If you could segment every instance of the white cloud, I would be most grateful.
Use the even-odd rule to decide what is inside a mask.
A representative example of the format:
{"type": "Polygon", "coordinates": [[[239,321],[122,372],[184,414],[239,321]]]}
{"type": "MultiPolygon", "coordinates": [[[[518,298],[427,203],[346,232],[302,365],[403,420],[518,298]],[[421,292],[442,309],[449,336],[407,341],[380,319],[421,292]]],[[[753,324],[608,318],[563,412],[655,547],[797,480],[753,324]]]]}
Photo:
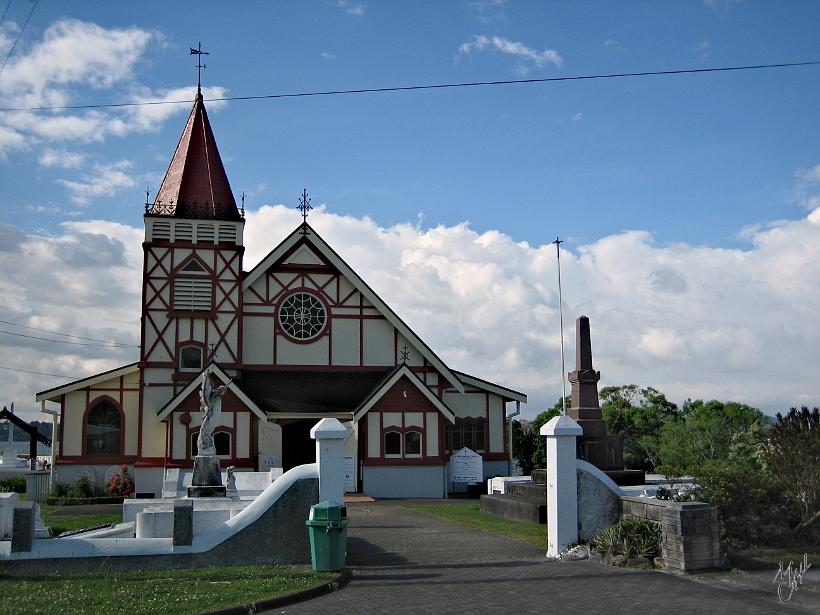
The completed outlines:
{"type": "Polygon", "coordinates": [[[321,55],[322,59],[329,60],[333,60],[337,58],[337,55],[333,53],[323,51],[320,55],[321,55]]]}
{"type": "MultiPolygon", "coordinates": [[[[150,104],[124,108],[123,112],[128,124],[132,129],[144,132],[157,130],[165,121],[174,116],[186,115],[190,112],[194,97],[195,90],[194,86],[185,86],[168,90],[161,90],[154,92],[147,88],[142,88],[133,91],[130,99],[134,102],[169,102],[184,101],[177,104],[150,104]]],[[[209,113],[221,111],[226,106],[228,102],[213,99],[224,98],[227,94],[227,90],[220,86],[202,87],[203,99],[212,100],[206,104],[209,113]]]]}
{"type": "Polygon", "coordinates": [[[578,113],[573,114],[571,118],[571,123],[576,123],[582,120],[583,116],[584,115],[580,112],[576,112],[578,113]]]}
{"type": "Polygon", "coordinates": [[[563,59],[555,49],[545,49],[541,51],[531,48],[521,43],[497,36],[474,35],[472,41],[464,43],[459,46],[459,55],[469,55],[475,51],[480,51],[487,49],[511,55],[517,58],[520,62],[517,68],[520,73],[527,73],[532,66],[542,67],[549,62],[559,68],[563,65],[563,59]]]}
{"type": "Polygon", "coordinates": [[[24,54],[16,54],[8,63],[0,81],[0,94],[8,106],[51,106],[65,104],[68,100],[65,86],[78,84],[99,88],[109,88],[116,83],[130,79],[136,64],[156,35],[151,32],[135,27],[124,29],[105,29],[95,24],[71,19],[60,19],[46,28],[41,41],[24,54]]]}
{"type": "MultiPolygon", "coordinates": [[[[630,383],[655,386],[679,403],[688,397],[735,399],[773,411],[800,404],[817,405],[820,395],[816,367],[820,362],[820,323],[815,306],[820,305],[820,212],[818,208],[804,218],[749,231],[749,249],[725,249],[683,244],[656,246],[649,232],[627,230],[562,253],[568,369],[572,369],[574,319],[583,313],[591,319],[594,363],[602,373],[602,385],[630,383]]],[[[370,220],[332,214],[319,206],[309,220],[330,244],[450,366],[529,393],[527,415],[553,404],[561,391],[555,253],[553,244],[533,246],[496,231],[478,233],[465,224],[427,228],[414,222],[384,228],[370,220]]],[[[57,237],[30,237],[7,225],[0,232],[0,319],[94,337],[133,341],[138,338],[142,229],[102,221],[65,224],[57,237]]],[[[50,344],[0,336],[6,366],[81,376],[131,361],[137,353],[50,344]]],[[[297,210],[279,205],[247,213],[245,269],[250,270],[301,218],[297,210]]],[[[6,399],[30,407],[34,392],[60,383],[51,378],[0,372],[6,399]]]]}
{"type": "Polygon", "coordinates": [[[49,168],[55,167],[69,169],[76,169],[81,167],[85,161],[86,157],[82,154],[65,150],[49,149],[42,150],[39,160],[39,165],[49,168]]]}
{"type": "Polygon", "coordinates": [[[510,0],[470,0],[466,3],[468,8],[483,24],[506,19],[504,8],[510,0]]]}
{"type": "Polygon", "coordinates": [[[362,16],[366,13],[367,4],[364,2],[352,3],[347,0],[325,0],[326,3],[341,9],[348,15],[358,16],[362,16]]]}
{"type": "MultiPolygon", "coordinates": [[[[107,99],[136,102],[186,100],[180,105],[147,105],[107,109],[38,111],[30,110],[0,112],[0,162],[16,151],[41,150],[37,161],[44,167],[82,168],[88,156],[80,150],[84,144],[101,142],[110,137],[123,137],[134,132],[156,131],[170,117],[188,113],[195,91],[193,86],[154,91],[139,84],[135,77],[138,66],[148,52],[165,42],[161,34],[136,27],[106,29],[95,24],[71,19],[60,19],[48,26],[40,39],[27,49],[20,48],[9,62],[0,81],[0,98],[6,108],[72,105],[81,92],[107,90],[107,99]]],[[[134,174],[124,168],[122,163],[95,165],[83,177],[58,180],[68,189],[71,200],[81,204],[95,197],[113,194],[135,184],[134,174]]],[[[225,97],[227,91],[219,85],[203,88],[205,99],[225,97]]],[[[0,48],[9,41],[10,26],[0,29],[0,48]]],[[[226,101],[213,101],[208,106],[210,112],[218,111],[226,105],[226,101]]]]}
{"type": "Polygon", "coordinates": [[[131,171],[133,164],[127,160],[123,160],[110,164],[100,164],[94,165],[92,172],[84,176],[81,181],[58,179],[57,181],[69,190],[72,202],[82,205],[86,204],[93,198],[112,196],[121,191],[136,185],[136,179],[131,171]]]}

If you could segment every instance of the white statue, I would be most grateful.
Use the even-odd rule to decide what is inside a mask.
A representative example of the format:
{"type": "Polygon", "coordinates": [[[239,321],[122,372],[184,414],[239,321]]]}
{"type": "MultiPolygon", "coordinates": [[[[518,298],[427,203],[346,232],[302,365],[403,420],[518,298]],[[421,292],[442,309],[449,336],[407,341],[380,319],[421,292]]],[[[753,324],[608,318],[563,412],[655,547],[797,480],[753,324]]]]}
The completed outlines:
{"type": "Polygon", "coordinates": [[[227,491],[235,491],[237,490],[236,486],[235,467],[233,466],[229,466],[226,471],[226,487],[227,491]]]}
{"type": "Polygon", "coordinates": [[[222,397],[227,391],[231,381],[224,385],[214,388],[211,382],[210,368],[203,373],[200,393],[201,409],[204,415],[197,441],[198,455],[217,455],[213,437],[214,430],[218,423],[221,412],[221,403],[222,397]]]}

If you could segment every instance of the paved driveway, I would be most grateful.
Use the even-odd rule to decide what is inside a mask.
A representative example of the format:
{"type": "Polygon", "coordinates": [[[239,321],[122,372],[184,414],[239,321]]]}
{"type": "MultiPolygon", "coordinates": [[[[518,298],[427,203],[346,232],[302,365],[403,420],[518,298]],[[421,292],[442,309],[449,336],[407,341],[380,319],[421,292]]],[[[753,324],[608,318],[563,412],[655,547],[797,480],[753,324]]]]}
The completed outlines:
{"type": "Polygon", "coordinates": [[[790,604],[784,606],[778,603],[773,586],[758,589],[718,587],[712,581],[698,582],[670,574],[617,568],[592,562],[547,562],[541,550],[520,542],[445,522],[407,509],[396,501],[347,505],[350,522],[347,565],[353,570],[353,579],[345,589],[313,600],[270,612],[293,614],[444,613],[581,613],[630,614],[654,613],[690,615],[713,614],[770,615],[774,613],[820,613],[817,593],[798,590],[790,604]]]}

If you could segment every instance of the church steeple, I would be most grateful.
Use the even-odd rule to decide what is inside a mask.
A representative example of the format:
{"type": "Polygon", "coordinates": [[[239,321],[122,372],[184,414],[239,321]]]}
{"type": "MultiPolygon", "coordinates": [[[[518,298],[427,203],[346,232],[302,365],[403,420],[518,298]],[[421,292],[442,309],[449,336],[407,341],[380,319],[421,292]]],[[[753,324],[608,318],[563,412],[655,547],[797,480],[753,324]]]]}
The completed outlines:
{"type": "Polygon", "coordinates": [[[221,160],[205,107],[201,91],[198,89],[188,120],[153,205],[146,211],[147,215],[170,216],[180,218],[231,220],[242,220],[221,160]]]}

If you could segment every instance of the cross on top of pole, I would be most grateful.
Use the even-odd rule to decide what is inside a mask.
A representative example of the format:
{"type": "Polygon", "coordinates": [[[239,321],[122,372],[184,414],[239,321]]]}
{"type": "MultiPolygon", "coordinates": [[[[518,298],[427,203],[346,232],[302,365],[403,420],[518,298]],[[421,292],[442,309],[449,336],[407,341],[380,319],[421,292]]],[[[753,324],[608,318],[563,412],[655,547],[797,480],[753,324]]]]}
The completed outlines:
{"type": "Polygon", "coordinates": [[[302,214],[303,218],[303,224],[306,223],[306,219],[310,210],[312,210],[311,200],[308,196],[306,189],[303,189],[303,193],[299,198],[299,204],[297,207],[302,214]]]}
{"type": "Polygon", "coordinates": [[[201,46],[201,42],[198,42],[198,46],[196,49],[190,48],[190,55],[198,55],[198,62],[196,66],[198,70],[198,76],[197,89],[198,93],[201,93],[201,68],[207,68],[207,66],[203,64],[201,60],[203,55],[209,55],[210,52],[202,51],[201,46]]]}

